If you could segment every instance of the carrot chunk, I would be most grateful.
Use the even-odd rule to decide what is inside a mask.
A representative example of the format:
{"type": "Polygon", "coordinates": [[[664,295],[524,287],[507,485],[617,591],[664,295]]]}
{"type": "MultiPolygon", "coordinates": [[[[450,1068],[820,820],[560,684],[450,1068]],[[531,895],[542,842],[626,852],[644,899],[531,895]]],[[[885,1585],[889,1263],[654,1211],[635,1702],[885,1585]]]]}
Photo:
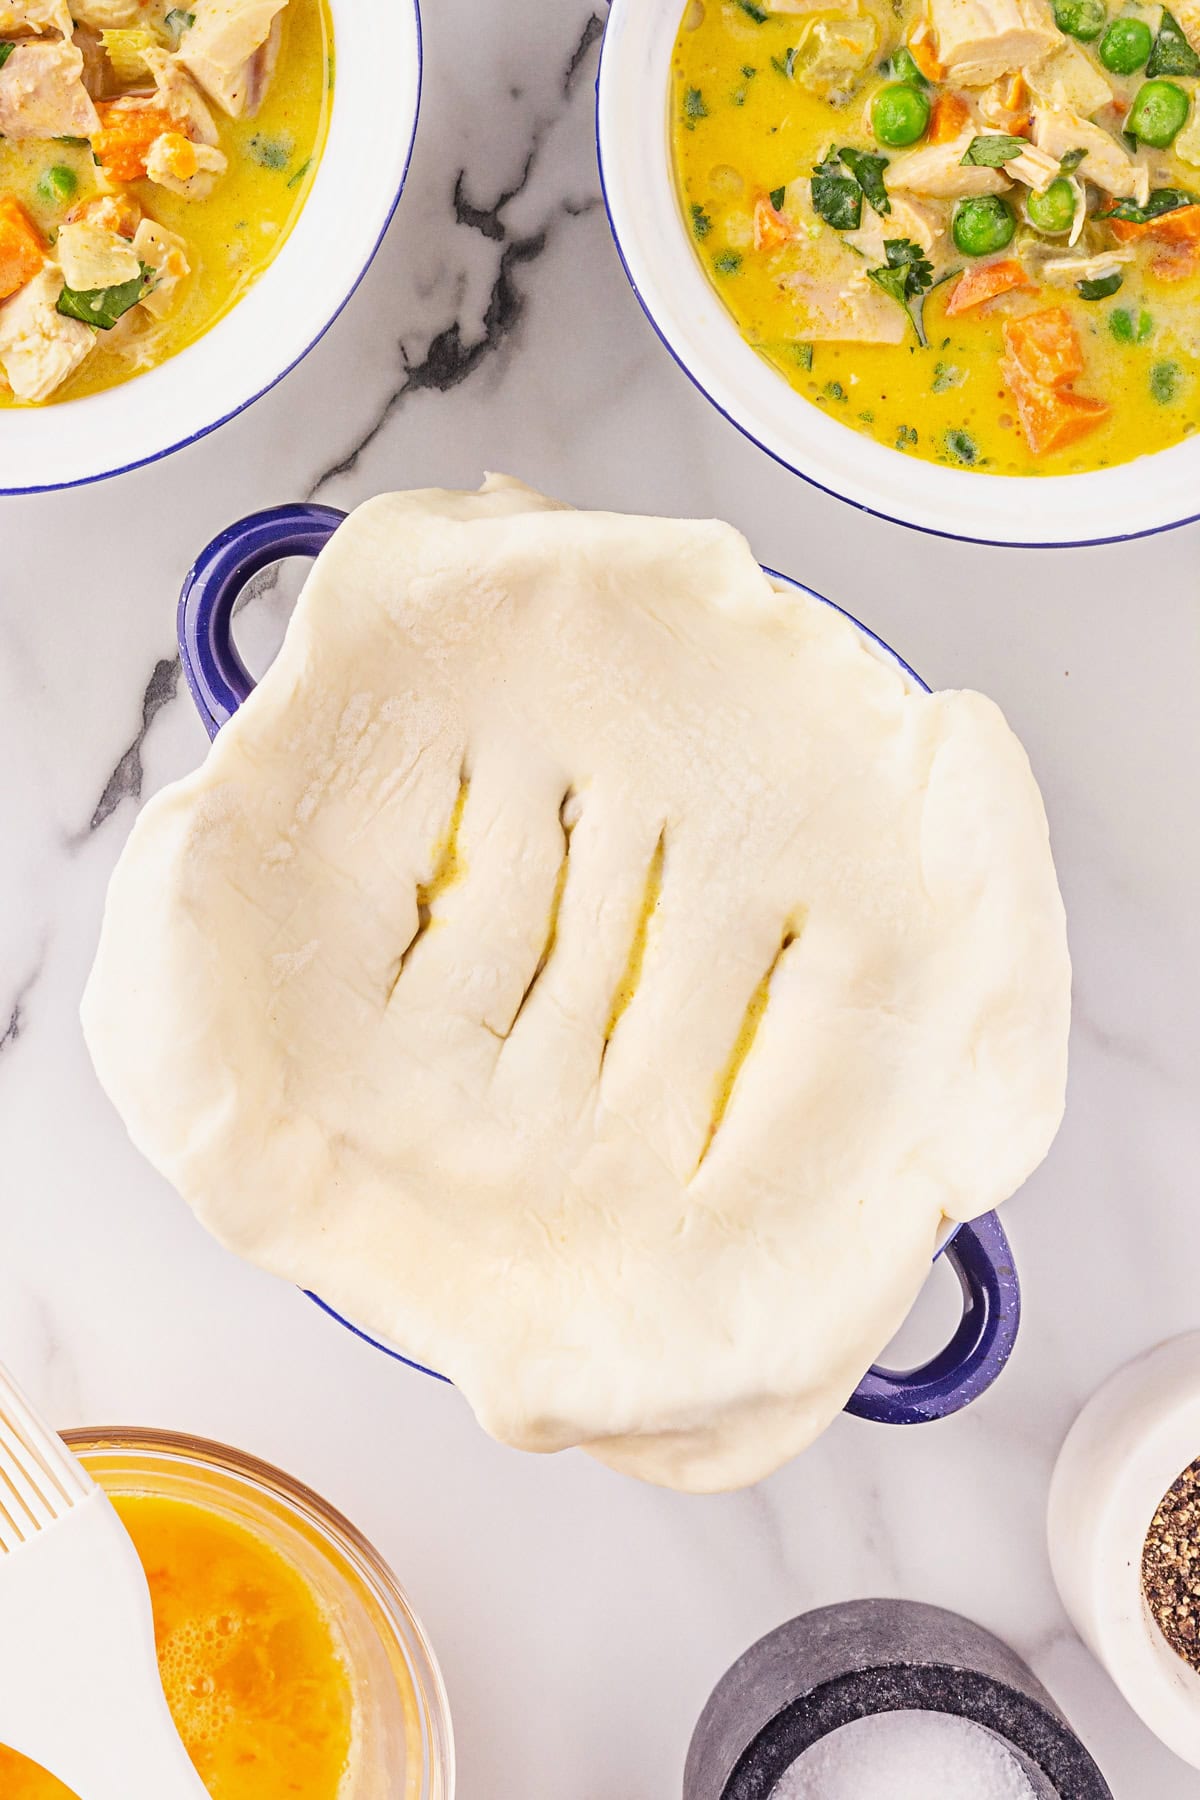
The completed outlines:
{"type": "Polygon", "coordinates": [[[1173,283],[1191,279],[1200,271],[1200,245],[1176,243],[1166,245],[1153,256],[1150,265],[1152,273],[1162,282],[1173,283]]]}
{"type": "Polygon", "coordinates": [[[1014,400],[1022,428],[1032,453],[1037,457],[1063,448],[1093,431],[1111,415],[1111,407],[1104,401],[1077,394],[1069,388],[1055,388],[1032,379],[1025,366],[1007,356],[1001,363],[1002,374],[1014,400]]]}
{"type": "Polygon", "coordinates": [[[1003,104],[1009,112],[1019,112],[1025,110],[1029,97],[1029,90],[1023,74],[1019,71],[1011,76],[1003,98],[1003,104]]]}
{"type": "Polygon", "coordinates": [[[1020,289],[1031,289],[1035,287],[1020,261],[1010,258],[972,268],[962,275],[956,284],[946,307],[946,317],[956,316],[1004,293],[1020,289]]]}
{"type": "Polygon", "coordinates": [[[38,229],[18,201],[11,195],[0,196],[0,300],[7,299],[21,288],[41,270],[45,261],[45,246],[38,229]]]}
{"type": "Polygon", "coordinates": [[[948,92],[939,95],[933,105],[925,142],[932,144],[940,144],[954,140],[962,133],[970,117],[970,110],[965,100],[958,93],[948,92]]]}
{"type": "Polygon", "coordinates": [[[937,83],[943,78],[944,70],[936,55],[927,27],[918,29],[910,41],[908,47],[913,59],[921,73],[930,82],[937,83]]]}
{"type": "Polygon", "coordinates": [[[177,130],[176,123],[165,110],[142,100],[126,98],[96,104],[102,127],[92,140],[95,155],[107,174],[117,181],[127,182],[143,178],[146,173],[146,157],[151,146],[159,136],[177,130]]]}
{"type": "Polygon", "coordinates": [[[1107,402],[1074,393],[1069,383],[1083,371],[1084,363],[1078,336],[1064,307],[1046,309],[1004,323],[1003,331],[1006,353],[1001,365],[1001,373],[1013,397],[1026,439],[1035,457],[1065,447],[1098,427],[1112,412],[1107,402]]]}
{"type": "Polygon", "coordinates": [[[1142,223],[1113,218],[1106,221],[1119,243],[1149,239],[1162,243],[1194,245],[1200,243],[1200,204],[1188,204],[1142,223]]]}
{"type": "Polygon", "coordinates": [[[1051,388],[1063,387],[1084,371],[1084,362],[1079,340],[1067,310],[1061,307],[1054,307],[1006,321],[1003,330],[1008,359],[1021,367],[1033,382],[1051,388]]]}
{"type": "Polygon", "coordinates": [[[766,195],[759,195],[755,202],[753,219],[754,223],[754,246],[757,251],[772,251],[779,248],[791,238],[792,232],[788,222],[774,206],[766,195]]]}

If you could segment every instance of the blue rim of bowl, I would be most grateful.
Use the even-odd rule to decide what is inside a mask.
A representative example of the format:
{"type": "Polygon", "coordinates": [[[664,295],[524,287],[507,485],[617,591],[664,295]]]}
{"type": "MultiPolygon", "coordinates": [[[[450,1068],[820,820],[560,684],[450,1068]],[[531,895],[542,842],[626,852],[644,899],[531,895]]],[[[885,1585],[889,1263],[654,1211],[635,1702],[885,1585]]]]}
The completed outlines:
{"type": "Polygon", "coordinates": [[[1113,543],[1131,542],[1166,533],[1200,521],[1200,512],[1138,531],[1113,533],[1097,537],[1036,542],[971,536],[912,521],[852,499],[819,480],[816,476],[788,461],[781,452],[774,450],[716,400],[669,339],[643,295],[626,258],[610,204],[600,130],[600,93],[607,42],[607,26],[602,41],[596,80],[595,143],[601,195],[613,244],[628,283],[653,331],[674,362],[719,415],[772,460],[820,492],[871,517],[950,542],[1028,551],[1090,548],[1113,543]]]}
{"type": "Polygon", "coordinates": [[[259,389],[211,423],[170,445],[112,469],[66,481],[24,486],[0,488],[0,499],[66,491],[93,485],[151,466],[191,446],[220,429],[254,405],[298,367],[330,330],[354,296],[376,258],[393,220],[405,188],[414,150],[423,94],[424,54],[420,0],[411,0],[416,36],[417,66],[417,90],[411,130],[397,188],[375,242],[352,284],[334,311],[303,350],[259,389]]]}

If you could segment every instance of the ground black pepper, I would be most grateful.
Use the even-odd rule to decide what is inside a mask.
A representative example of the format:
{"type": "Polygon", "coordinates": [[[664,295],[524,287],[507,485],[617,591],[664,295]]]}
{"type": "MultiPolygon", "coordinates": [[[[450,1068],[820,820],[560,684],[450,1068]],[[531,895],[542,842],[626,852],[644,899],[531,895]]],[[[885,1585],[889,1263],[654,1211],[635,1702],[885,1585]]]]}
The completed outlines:
{"type": "Polygon", "coordinates": [[[1160,1503],[1146,1537],[1142,1557],[1142,1588],[1149,1609],[1171,1648],[1192,1667],[1200,1671],[1200,1457],[1181,1473],[1160,1503]]]}

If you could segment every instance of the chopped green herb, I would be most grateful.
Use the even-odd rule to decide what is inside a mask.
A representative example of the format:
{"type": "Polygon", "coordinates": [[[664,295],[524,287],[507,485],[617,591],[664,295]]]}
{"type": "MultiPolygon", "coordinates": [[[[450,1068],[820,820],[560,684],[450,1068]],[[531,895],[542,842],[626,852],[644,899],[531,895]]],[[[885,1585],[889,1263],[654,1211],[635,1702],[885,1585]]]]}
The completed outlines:
{"type": "Polygon", "coordinates": [[[286,168],[290,162],[295,148],[294,140],[286,134],[272,138],[256,134],[246,143],[247,154],[264,168],[279,170],[286,168]]]}
{"type": "Polygon", "coordinates": [[[80,291],[64,286],[57,303],[57,311],[64,316],[76,319],[102,330],[109,330],[143,297],[150,271],[143,266],[139,275],[122,284],[102,289],[80,291]]]}
{"type": "Polygon", "coordinates": [[[756,22],[760,24],[766,22],[769,16],[766,10],[751,0],[736,0],[737,4],[743,12],[756,22]]]}
{"type": "Polygon", "coordinates": [[[731,275],[740,271],[742,263],[742,255],[738,252],[728,250],[717,255],[713,261],[713,267],[719,273],[725,275],[731,275]]]}
{"type": "Polygon", "coordinates": [[[839,403],[845,403],[849,397],[840,382],[832,381],[825,385],[823,392],[824,396],[839,403]]]}
{"type": "Polygon", "coordinates": [[[868,271],[869,278],[874,282],[887,294],[902,306],[907,306],[907,277],[905,271],[885,266],[881,266],[868,271]]]}
{"type": "Polygon", "coordinates": [[[859,413],[858,417],[861,422],[870,425],[874,424],[875,418],[874,412],[868,409],[859,413]]]}
{"type": "Polygon", "coordinates": [[[952,429],[945,432],[944,443],[948,454],[956,461],[966,466],[974,465],[979,459],[978,449],[974,441],[966,431],[959,429],[952,429]]]}
{"type": "Polygon", "coordinates": [[[88,146],[89,140],[85,138],[76,136],[56,136],[53,141],[68,146],[76,148],[84,148],[88,146]]]}
{"type": "Polygon", "coordinates": [[[800,367],[809,372],[813,369],[814,347],[811,343],[795,343],[793,347],[793,353],[796,361],[800,367]]]}
{"type": "Polygon", "coordinates": [[[910,446],[916,446],[919,440],[917,430],[902,423],[898,429],[898,433],[895,445],[896,449],[903,450],[910,446]]]}
{"type": "Polygon", "coordinates": [[[885,240],[884,246],[889,268],[904,269],[906,278],[906,292],[909,297],[914,297],[925,292],[932,285],[932,265],[924,256],[919,246],[907,239],[885,240]]]}
{"type": "Polygon", "coordinates": [[[293,189],[301,183],[308,173],[312,165],[312,158],[309,158],[296,170],[287,183],[288,189],[293,189]]]}
{"type": "Polygon", "coordinates": [[[0,43],[0,68],[2,68],[12,54],[16,46],[13,42],[8,41],[4,41],[0,43]]]}
{"type": "Polygon", "coordinates": [[[771,205],[777,212],[782,210],[784,203],[786,191],[784,187],[778,187],[770,191],[769,197],[771,205]]]}
{"type": "Polygon", "coordinates": [[[811,191],[814,210],[827,223],[838,231],[857,230],[861,223],[863,191],[857,181],[841,172],[841,166],[832,149],[824,161],[817,166],[811,179],[811,191]]]}
{"type": "Polygon", "coordinates": [[[701,90],[696,88],[688,88],[685,93],[683,103],[683,115],[687,129],[694,129],[696,122],[709,116],[701,90]]]}
{"type": "Polygon", "coordinates": [[[195,25],[195,14],[179,8],[175,8],[168,12],[164,20],[164,26],[173,43],[177,46],[184,32],[195,25]]]}
{"type": "Polygon", "coordinates": [[[1087,154],[1086,148],[1075,148],[1065,153],[1060,160],[1060,174],[1065,175],[1070,175],[1080,166],[1087,154]]]}
{"type": "Polygon", "coordinates": [[[881,215],[890,214],[891,207],[883,179],[883,172],[888,166],[889,158],[843,147],[840,152],[840,159],[852,173],[874,210],[881,215]]]}
{"type": "Polygon", "coordinates": [[[1165,75],[1200,76],[1200,58],[1192,47],[1180,25],[1172,13],[1164,7],[1158,31],[1146,65],[1147,77],[1165,75]]]}
{"type": "Polygon", "coordinates": [[[953,365],[939,360],[935,365],[934,376],[931,386],[934,393],[942,393],[961,385],[966,379],[966,372],[953,365]]]}
{"type": "Polygon", "coordinates": [[[1118,270],[1106,276],[1090,280],[1082,280],[1076,283],[1077,290],[1082,298],[1087,301],[1095,301],[1109,297],[1121,288],[1124,274],[1118,270]]]}
{"type": "Polygon", "coordinates": [[[789,47],[782,58],[773,56],[770,62],[779,74],[789,79],[793,78],[797,51],[795,47],[789,47]]]}
{"type": "Polygon", "coordinates": [[[1112,335],[1118,342],[1144,344],[1149,340],[1153,330],[1153,321],[1151,315],[1145,310],[1140,311],[1136,319],[1130,311],[1123,309],[1116,309],[1109,315],[1109,328],[1112,335]]]}
{"type": "Polygon", "coordinates": [[[326,59],[326,81],[327,91],[332,91],[335,85],[336,75],[336,52],[331,48],[326,59]]]}
{"type": "Polygon", "coordinates": [[[1146,206],[1140,206],[1130,199],[1123,199],[1110,208],[1095,215],[1098,220],[1116,218],[1126,222],[1144,224],[1171,211],[1197,203],[1197,197],[1187,190],[1165,187],[1151,192],[1146,206]]]}
{"type": "Polygon", "coordinates": [[[756,67],[751,65],[742,65],[741,73],[747,80],[752,78],[756,75],[757,71],[756,67]]]}
{"type": "Polygon", "coordinates": [[[1168,405],[1177,399],[1182,384],[1183,373],[1179,365],[1172,361],[1164,361],[1154,364],[1150,371],[1149,385],[1152,398],[1161,405],[1168,405]]]}
{"type": "Polygon", "coordinates": [[[961,159],[961,165],[997,168],[1018,157],[1028,149],[1028,143],[1022,138],[999,133],[974,136],[961,159]]]}
{"type": "Polygon", "coordinates": [[[912,312],[908,303],[923,296],[932,283],[932,265],[924,257],[919,247],[907,239],[885,240],[886,265],[868,271],[868,278],[909,312],[919,343],[926,348],[927,342],[920,316],[912,312]]]}
{"type": "Polygon", "coordinates": [[[700,203],[691,203],[690,214],[693,234],[698,240],[702,240],[710,233],[712,221],[710,216],[700,203]]]}
{"type": "Polygon", "coordinates": [[[41,199],[49,205],[63,205],[70,201],[78,190],[78,178],[74,171],[66,166],[56,165],[44,171],[37,184],[37,190],[41,199]]]}

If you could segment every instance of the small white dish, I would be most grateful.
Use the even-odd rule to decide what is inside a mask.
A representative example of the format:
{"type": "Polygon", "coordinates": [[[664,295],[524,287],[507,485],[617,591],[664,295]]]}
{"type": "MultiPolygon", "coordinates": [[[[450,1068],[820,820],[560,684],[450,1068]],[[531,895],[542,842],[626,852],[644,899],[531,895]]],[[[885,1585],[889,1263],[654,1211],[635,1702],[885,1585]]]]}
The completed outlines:
{"type": "Polygon", "coordinates": [[[614,239],[635,293],[666,348],[711,402],[760,447],[807,481],[867,511],[932,533],[986,543],[1048,547],[1114,541],[1160,531],[1200,517],[1200,438],[1101,472],[1067,476],[1003,477],[942,467],[896,452],[826,415],[796,392],[743,338],[700,266],[683,219],[674,184],[669,125],[671,58],[684,0],[612,0],[598,76],[597,131],[601,181],[614,239]]]}
{"type": "Polygon", "coordinates": [[[1200,1331],[1168,1341],[1121,1369],[1087,1403],[1064,1443],[1052,1480],[1048,1519],[1050,1558],[1062,1602],[1077,1631],[1148,1728],[1184,1761],[1200,1769],[1200,1676],[1173,1651],[1155,1623],[1142,1594],[1141,1561],[1144,1541],[1164,1494],[1200,1454],[1200,1331]]]}
{"type": "Polygon", "coordinates": [[[302,360],[341,312],[374,258],[401,196],[415,135],[421,86],[421,36],[418,0],[330,0],[337,74],[328,137],[309,198],[279,254],[230,312],[197,341],[156,368],[103,393],[46,406],[0,408],[0,495],[27,493],[94,482],[158,459],[195,441],[247,408],[302,360]]]}

